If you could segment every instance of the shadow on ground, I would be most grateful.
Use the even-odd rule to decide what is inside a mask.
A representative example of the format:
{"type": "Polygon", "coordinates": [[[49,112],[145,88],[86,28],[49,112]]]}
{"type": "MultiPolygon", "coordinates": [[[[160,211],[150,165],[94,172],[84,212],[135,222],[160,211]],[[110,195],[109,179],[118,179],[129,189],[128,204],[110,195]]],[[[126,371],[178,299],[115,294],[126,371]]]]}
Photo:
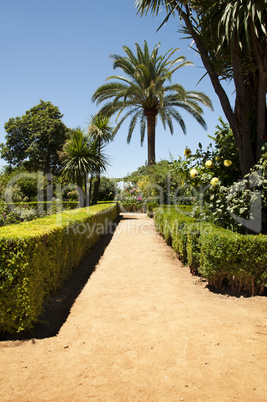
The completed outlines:
{"type": "MultiPolygon", "coordinates": [[[[36,338],[37,339],[42,339],[55,336],[59,331],[61,327],[67,319],[72,306],[79,295],[95,269],[106,248],[113,237],[114,231],[112,233],[105,234],[94,247],[85,257],[61,289],[55,294],[54,294],[46,304],[44,313],[39,318],[39,322],[34,327],[32,331],[14,335],[6,334],[0,334],[0,341],[9,340],[23,340],[36,338]]],[[[114,226],[114,230],[120,221],[121,217],[119,218],[114,226]]]]}

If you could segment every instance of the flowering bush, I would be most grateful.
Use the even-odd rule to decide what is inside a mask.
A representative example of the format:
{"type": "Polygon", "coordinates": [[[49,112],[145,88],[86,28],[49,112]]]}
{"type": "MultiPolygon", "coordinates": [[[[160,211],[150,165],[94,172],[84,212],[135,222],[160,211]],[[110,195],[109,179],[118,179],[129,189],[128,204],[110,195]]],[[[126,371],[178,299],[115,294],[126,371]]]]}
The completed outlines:
{"type": "Polygon", "coordinates": [[[201,186],[209,185],[214,176],[219,179],[222,186],[230,186],[234,182],[240,179],[241,175],[238,151],[233,134],[228,124],[224,123],[220,117],[219,122],[221,123],[217,127],[214,137],[208,136],[215,142],[210,144],[205,151],[199,142],[199,146],[194,155],[191,155],[190,160],[191,166],[198,170],[197,180],[192,184],[195,186],[203,185],[201,186]]]}
{"type": "Polygon", "coordinates": [[[77,190],[72,190],[68,191],[66,195],[68,199],[68,200],[73,201],[75,201],[79,199],[79,195],[77,190]]]}
{"type": "Polygon", "coordinates": [[[226,167],[230,167],[232,165],[232,161],[230,160],[224,160],[224,166],[226,167]]]}
{"type": "Polygon", "coordinates": [[[207,160],[205,163],[205,165],[207,168],[211,168],[213,166],[213,162],[211,160],[207,160]]]}
{"type": "Polygon", "coordinates": [[[219,184],[219,179],[217,177],[213,177],[215,178],[212,178],[211,182],[210,182],[212,186],[215,186],[219,184]]]}
{"type": "Polygon", "coordinates": [[[189,175],[193,178],[195,178],[198,173],[198,171],[194,168],[192,168],[189,173],[191,174],[189,175]]]}
{"type": "Polygon", "coordinates": [[[190,157],[192,153],[190,149],[186,147],[184,151],[184,155],[187,157],[190,157]]]}
{"type": "MultiPolygon", "coordinates": [[[[267,233],[267,145],[266,150],[263,154],[261,159],[244,179],[235,182],[228,186],[222,185],[223,177],[221,176],[211,178],[210,182],[211,186],[202,187],[203,192],[199,198],[199,204],[194,208],[194,213],[203,219],[211,221],[220,226],[243,234],[256,232],[267,233]]],[[[202,173],[200,177],[195,178],[195,183],[204,183],[210,175],[202,173]]],[[[230,166],[232,165],[223,163],[230,166]]]]}
{"type": "MultiPolygon", "coordinates": [[[[118,193],[115,198],[116,200],[127,203],[136,202],[137,202],[139,197],[140,197],[139,192],[135,187],[131,187],[130,185],[126,185],[123,189],[118,191],[118,193]]],[[[141,201],[141,200],[142,199],[138,200],[141,201]]]]}

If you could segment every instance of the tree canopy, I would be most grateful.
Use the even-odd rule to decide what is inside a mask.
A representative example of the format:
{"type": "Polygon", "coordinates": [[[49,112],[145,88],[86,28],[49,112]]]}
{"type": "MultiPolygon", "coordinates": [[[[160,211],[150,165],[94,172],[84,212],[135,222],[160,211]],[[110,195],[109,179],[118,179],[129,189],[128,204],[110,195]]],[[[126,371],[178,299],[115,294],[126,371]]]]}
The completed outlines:
{"type": "Polygon", "coordinates": [[[46,173],[57,173],[61,167],[61,163],[57,152],[62,149],[63,145],[68,137],[69,130],[62,121],[63,116],[60,112],[58,108],[51,103],[40,100],[40,103],[29,110],[21,117],[10,118],[4,127],[7,133],[5,137],[6,142],[0,145],[1,151],[1,157],[14,167],[18,167],[23,165],[30,170],[40,170],[46,173]]]}

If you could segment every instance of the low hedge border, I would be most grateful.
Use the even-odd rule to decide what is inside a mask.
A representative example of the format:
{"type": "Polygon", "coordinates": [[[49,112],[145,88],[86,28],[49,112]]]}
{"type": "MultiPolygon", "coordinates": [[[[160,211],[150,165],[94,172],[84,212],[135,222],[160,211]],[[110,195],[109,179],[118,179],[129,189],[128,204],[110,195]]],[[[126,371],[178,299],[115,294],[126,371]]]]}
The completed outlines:
{"type": "Polygon", "coordinates": [[[0,228],[0,331],[12,334],[31,329],[43,310],[44,304],[48,297],[60,287],[78,265],[85,255],[106,231],[111,222],[115,221],[119,213],[118,203],[109,203],[65,212],[32,221],[0,228]]]}
{"type": "Polygon", "coordinates": [[[195,219],[181,212],[181,210],[174,207],[166,207],[164,208],[159,208],[154,215],[156,228],[163,236],[165,240],[177,253],[179,259],[190,267],[190,272],[195,275],[198,274],[207,279],[209,284],[215,286],[216,289],[220,289],[225,282],[229,283],[234,291],[239,295],[242,291],[246,291],[251,295],[262,294],[267,286],[267,235],[242,235],[216,226],[206,222],[199,222],[195,219]]]}
{"type": "Polygon", "coordinates": [[[39,206],[44,212],[51,211],[57,212],[57,210],[59,207],[64,210],[65,209],[74,209],[79,208],[79,201],[63,201],[59,202],[55,201],[46,201],[40,202],[36,201],[33,201],[29,202],[25,202],[9,203],[7,204],[11,207],[19,207],[28,206],[29,208],[38,209],[39,206]]]}

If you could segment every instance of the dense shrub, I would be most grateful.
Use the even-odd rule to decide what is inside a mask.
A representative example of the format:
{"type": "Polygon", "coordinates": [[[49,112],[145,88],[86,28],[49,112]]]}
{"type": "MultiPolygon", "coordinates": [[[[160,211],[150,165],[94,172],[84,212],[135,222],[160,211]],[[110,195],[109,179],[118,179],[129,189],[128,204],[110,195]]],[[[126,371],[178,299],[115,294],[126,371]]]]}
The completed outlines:
{"type": "Polygon", "coordinates": [[[51,293],[60,287],[85,255],[94,245],[107,228],[108,224],[116,219],[118,212],[116,203],[98,205],[88,208],[84,208],[49,216],[30,222],[7,226],[0,229],[0,331],[12,333],[30,329],[42,311],[44,303],[51,293]]]}
{"type": "Polygon", "coordinates": [[[101,201],[109,201],[114,200],[116,193],[116,185],[115,181],[104,176],[102,178],[101,176],[100,184],[98,192],[98,200],[101,201]]]}
{"type": "Polygon", "coordinates": [[[163,235],[166,242],[172,246],[177,253],[182,262],[189,265],[191,273],[195,274],[199,273],[208,280],[209,284],[215,286],[218,290],[222,285],[222,283],[229,283],[234,291],[238,293],[245,291],[252,295],[261,294],[267,286],[267,236],[261,235],[242,235],[216,226],[206,222],[197,221],[192,217],[185,215],[175,208],[171,207],[166,207],[157,209],[155,216],[155,222],[157,230],[163,235]]]}
{"type": "Polygon", "coordinates": [[[259,235],[244,235],[233,233],[230,230],[213,230],[208,233],[203,233],[201,237],[201,251],[199,272],[208,279],[210,284],[213,284],[216,288],[220,288],[222,281],[226,279],[230,283],[233,290],[239,292],[243,289],[252,295],[261,294],[267,286],[267,236],[259,235]]]}

